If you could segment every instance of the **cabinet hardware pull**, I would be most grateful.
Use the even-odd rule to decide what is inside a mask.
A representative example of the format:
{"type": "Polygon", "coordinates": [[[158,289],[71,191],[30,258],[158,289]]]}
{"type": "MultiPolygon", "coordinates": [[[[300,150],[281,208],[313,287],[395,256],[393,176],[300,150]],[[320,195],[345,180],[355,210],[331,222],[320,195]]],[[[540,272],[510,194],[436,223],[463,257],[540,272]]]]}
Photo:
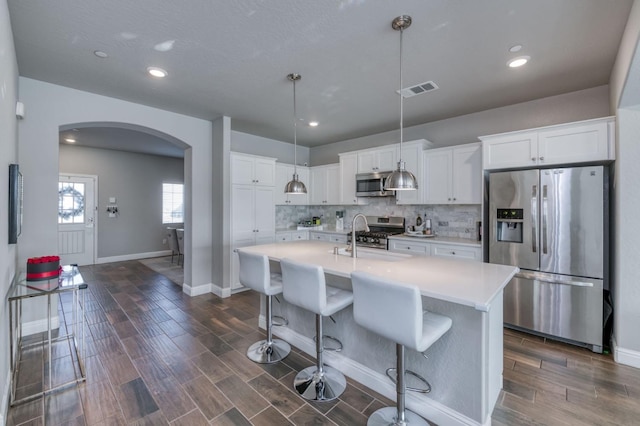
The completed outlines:
{"type": "Polygon", "coordinates": [[[533,158],[532,156],[531,161],[534,161],[535,163],[536,160],[534,156],[533,158]]]}
{"type": "Polygon", "coordinates": [[[540,159],[540,161],[544,161],[544,157],[542,156],[538,159],[540,159]]]}

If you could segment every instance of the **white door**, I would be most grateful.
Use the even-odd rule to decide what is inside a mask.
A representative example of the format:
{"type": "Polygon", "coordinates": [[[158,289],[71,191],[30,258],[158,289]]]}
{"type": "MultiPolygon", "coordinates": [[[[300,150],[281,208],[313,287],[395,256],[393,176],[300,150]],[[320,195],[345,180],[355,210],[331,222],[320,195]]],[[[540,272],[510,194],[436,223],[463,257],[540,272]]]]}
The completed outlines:
{"type": "Polygon", "coordinates": [[[97,177],[93,176],[69,175],[59,175],[58,195],[58,249],[62,264],[91,265],[95,263],[95,253],[96,239],[95,230],[96,202],[96,186],[97,177]]]}

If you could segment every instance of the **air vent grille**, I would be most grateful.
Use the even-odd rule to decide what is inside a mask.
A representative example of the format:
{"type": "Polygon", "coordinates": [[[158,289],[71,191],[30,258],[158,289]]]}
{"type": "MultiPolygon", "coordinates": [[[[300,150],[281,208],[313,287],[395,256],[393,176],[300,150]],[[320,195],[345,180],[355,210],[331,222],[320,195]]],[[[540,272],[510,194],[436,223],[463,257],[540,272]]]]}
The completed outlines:
{"type": "Polygon", "coordinates": [[[432,81],[429,81],[422,83],[409,87],[396,91],[400,94],[405,98],[407,98],[433,91],[438,89],[438,86],[432,81]]]}

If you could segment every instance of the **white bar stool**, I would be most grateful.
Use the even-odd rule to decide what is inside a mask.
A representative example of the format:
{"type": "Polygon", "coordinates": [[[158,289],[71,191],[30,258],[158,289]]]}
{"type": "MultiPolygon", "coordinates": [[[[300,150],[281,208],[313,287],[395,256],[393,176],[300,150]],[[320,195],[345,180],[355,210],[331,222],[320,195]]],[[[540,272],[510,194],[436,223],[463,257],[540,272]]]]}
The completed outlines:
{"type": "Polygon", "coordinates": [[[239,262],[239,280],[242,285],[262,294],[266,295],[266,310],[265,314],[267,339],[259,341],[251,345],[247,352],[247,357],[253,361],[259,363],[274,363],[283,359],[289,354],[291,349],[289,344],[282,340],[272,338],[272,331],[273,321],[271,313],[272,309],[272,296],[282,293],[283,287],[281,274],[270,274],[269,261],[267,256],[249,253],[238,250],[239,262]]]}
{"type": "Polygon", "coordinates": [[[431,387],[425,379],[413,372],[405,370],[405,347],[421,352],[426,350],[450,329],[452,322],[450,318],[429,312],[423,312],[421,294],[416,286],[396,283],[367,273],[356,271],[351,274],[354,297],[353,308],[355,322],[365,328],[396,343],[397,367],[387,369],[386,374],[396,383],[397,397],[397,407],[387,407],[377,410],[369,417],[367,425],[430,425],[423,418],[405,408],[405,393],[406,389],[426,393],[430,392],[431,387]],[[426,389],[407,388],[405,384],[405,373],[411,374],[426,384],[426,389]],[[396,378],[389,374],[396,369],[396,378]]]}
{"type": "Polygon", "coordinates": [[[283,297],[290,303],[312,312],[316,314],[316,347],[317,357],[315,366],[308,367],[298,373],[294,379],[294,389],[305,399],[321,402],[333,400],[340,396],[346,388],[346,379],[342,373],[336,369],[323,364],[324,339],[323,332],[322,317],[331,315],[352,304],[353,300],[353,293],[326,285],[323,268],[318,266],[300,263],[289,259],[281,259],[281,265],[283,280],[283,297]]]}

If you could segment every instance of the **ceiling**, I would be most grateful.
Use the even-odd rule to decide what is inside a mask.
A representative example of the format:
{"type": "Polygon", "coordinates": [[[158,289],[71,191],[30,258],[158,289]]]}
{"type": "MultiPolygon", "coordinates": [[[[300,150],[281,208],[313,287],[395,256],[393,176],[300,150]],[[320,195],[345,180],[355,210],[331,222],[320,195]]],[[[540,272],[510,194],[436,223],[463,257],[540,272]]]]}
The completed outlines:
{"type": "Polygon", "coordinates": [[[411,14],[414,24],[404,32],[404,87],[433,80],[440,89],[404,100],[405,127],[607,84],[633,0],[414,0],[392,1],[374,0],[182,1],[160,0],[8,0],[20,75],[205,119],[228,115],[235,130],[293,143],[293,87],[286,75],[295,71],[303,76],[296,86],[299,123],[297,143],[311,147],[399,128],[399,33],[390,28],[392,19],[401,14],[411,14]],[[523,68],[509,69],[506,61],[522,54],[532,58],[523,68]],[[152,78],[145,73],[148,66],[161,67],[170,73],[163,79],[152,78]],[[93,55],[96,50],[107,53],[106,59],[93,55]],[[508,50],[519,43],[523,49],[514,53],[508,50]],[[321,124],[313,129],[307,124],[314,119],[321,124]]]}

